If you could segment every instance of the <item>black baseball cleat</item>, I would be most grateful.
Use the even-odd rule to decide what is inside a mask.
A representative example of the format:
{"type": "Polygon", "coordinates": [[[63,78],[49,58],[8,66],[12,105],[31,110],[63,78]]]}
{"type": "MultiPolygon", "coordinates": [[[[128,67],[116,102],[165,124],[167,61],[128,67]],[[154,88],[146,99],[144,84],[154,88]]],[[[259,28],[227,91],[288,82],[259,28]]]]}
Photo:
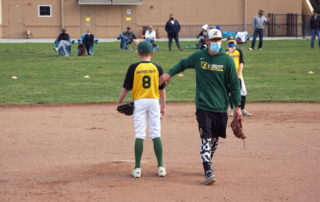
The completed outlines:
{"type": "Polygon", "coordinates": [[[212,170],[208,170],[207,172],[206,170],[205,177],[205,183],[206,185],[210,185],[216,182],[217,181],[214,173],[212,170]]]}

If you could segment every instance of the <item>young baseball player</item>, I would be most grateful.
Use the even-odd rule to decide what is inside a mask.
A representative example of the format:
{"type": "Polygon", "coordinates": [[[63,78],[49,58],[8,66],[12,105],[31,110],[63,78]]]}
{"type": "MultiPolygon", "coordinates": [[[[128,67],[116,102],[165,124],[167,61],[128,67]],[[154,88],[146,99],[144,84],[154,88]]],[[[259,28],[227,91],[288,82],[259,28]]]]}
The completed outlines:
{"type": "Polygon", "coordinates": [[[167,173],[162,161],[162,143],[160,138],[161,132],[160,118],[165,115],[166,105],[165,84],[159,85],[159,78],[163,73],[162,67],[150,61],[153,54],[153,49],[152,44],[146,41],[144,41],[139,43],[137,48],[139,56],[141,60],[140,62],[130,65],[125,78],[122,90],[121,90],[118,101],[118,105],[120,105],[128,92],[128,91],[132,90],[132,97],[134,101],[134,106],[135,106],[133,115],[135,132],[135,143],[134,147],[135,155],[135,166],[132,172],[132,176],[136,178],[141,178],[141,168],[140,164],[143,151],[143,142],[146,136],[147,118],[148,116],[149,128],[149,137],[153,140],[154,150],[157,159],[158,167],[158,175],[163,178],[167,173]],[[160,99],[160,107],[159,104],[159,97],[160,99]]]}
{"type": "MultiPolygon", "coordinates": [[[[246,98],[247,93],[246,88],[244,81],[242,72],[243,70],[244,59],[243,58],[243,54],[241,50],[235,47],[237,43],[233,36],[229,36],[227,39],[227,49],[226,53],[228,54],[234,59],[237,72],[237,75],[240,81],[240,87],[241,101],[241,105],[242,115],[245,116],[251,116],[252,114],[248,112],[245,108],[246,98]]],[[[234,112],[234,106],[231,99],[229,99],[230,103],[231,110],[230,112],[230,116],[233,116],[234,112]]]]}

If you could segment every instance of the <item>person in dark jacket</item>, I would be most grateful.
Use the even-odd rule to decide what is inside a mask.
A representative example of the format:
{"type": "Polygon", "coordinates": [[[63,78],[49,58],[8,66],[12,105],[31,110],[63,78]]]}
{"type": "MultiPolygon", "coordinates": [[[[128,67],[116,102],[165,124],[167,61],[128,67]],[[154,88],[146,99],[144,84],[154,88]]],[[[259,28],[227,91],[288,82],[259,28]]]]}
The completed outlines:
{"type": "Polygon", "coordinates": [[[313,15],[310,19],[310,27],[312,32],[311,35],[311,48],[314,48],[314,41],[316,34],[318,38],[318,45],[320,49],[320,15],[315,11],[314,10],[313,15]]]}
{"type": "Polygon", "coordinates": [[[180,51],[182,50],[180,46],[179,39],[180,25],[178,21],[174,19],[174,14],[170,14],[169,17],[169,19],[166,24],[165,29],[168,35],[169,42],[168,44],[169,50],[170,52],[172,48],[172,44],[173,38],[175,41],[177,46],[180,51]]]}
{"type": "Polygon", "coordinates": [[[207,25],[209,24],[206,24],[202,26],[201,31],[197,36],[197,37],[199,40],[196,46],[196,48],[202,49],[206,47],[205,38],[206,40],[208,36],[208,32],[207,31],[209,26],[207,25]]]}
{"type": "Polygon", "coordinates": [[[62,28],[61,30],[61,34],[59,34],[55,42],[56,46],[55,46],[54,50],[60,54],[58,55],[65,56],[69,56],[71,51],[70,36],[66,31],[67,31],[66,28],[62,28]]]}
{"type": "Polygon", "coordinates": [[[91,32],[90,34],[90,30],[87,30],[87,34],[85,36],[83,40],[83,43],[87,51],[87,55],[93,55],[94,51],[94,36],[91,32]]]}
{"type": "Polygon", "coordinates": [[[132,31],[131,27],[127,27],[127,31],[120,34],[121,35],[117,38],[121,40],[121,45],[120,45],[123,50],[126,50],[127,49],[127,45],[131,44],[133,41],[133,40],[137,38],[135,34],[132,31]]]}

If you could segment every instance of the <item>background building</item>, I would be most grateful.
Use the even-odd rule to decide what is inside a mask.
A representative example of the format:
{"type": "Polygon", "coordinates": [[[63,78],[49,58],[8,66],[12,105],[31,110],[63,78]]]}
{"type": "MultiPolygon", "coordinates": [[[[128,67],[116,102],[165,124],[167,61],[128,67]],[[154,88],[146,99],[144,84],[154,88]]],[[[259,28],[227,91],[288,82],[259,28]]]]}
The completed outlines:
{"type": "MultiPolygon", "coordinates": [[[[98,38],[115,38],[128,26],[132,27],[134,32],[138,35],[142,35],[143,28],[149,25],[153,25],[159,32],[161,38],[166,37],[166,33],[164,27],[170,13],[174,13],[182,27],[180,37],[195,37],[203,24],[216,25],[220,25],[223,31],[242,31],[246,30],[252,34],[252,19],[257,13],[260,8],[265,9],[265,17],[269,14],[284,14],[273,23],[284,24],[288,24],[287,14],[290,13],[299,16],[302,14],[303,0],[196,0],[198,1],[190,0],[0,0],[0,38],[25,38],[28,30],[31,34],[31,38],[55,38],[59,32],[61,27],[66,27],[72,38],[78,38],[89,29],[98,38]]],[[[301,17],[297,17],[296,35],[302,35],[301,17]]]]}

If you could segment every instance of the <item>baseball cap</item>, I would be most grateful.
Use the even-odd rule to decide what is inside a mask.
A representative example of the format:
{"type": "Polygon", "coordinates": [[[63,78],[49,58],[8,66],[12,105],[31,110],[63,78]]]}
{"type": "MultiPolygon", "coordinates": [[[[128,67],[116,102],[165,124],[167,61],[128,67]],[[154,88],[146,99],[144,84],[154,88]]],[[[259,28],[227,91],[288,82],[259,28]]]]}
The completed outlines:
{"type": "Polygon", "coordinates": [[[220,30],[216,29],[209,29],[208,32],[208,39],[222,39],[222,34],[220,30]]]}
{"type": "Polygon", "coordinates": [[[236,41],[234,37],[235,36],[229,36],[227,39],[227,43],[233,42],[236,43],[236,41]]]}
{"type": "Polygon", "coordinates": [[[264,10],[263,9],[259,9],[259,12],[264,12],[264,10]]]}
{"type": "Polygon", "coordinates": [[[153,47],[151,43],[146,41],[143,41],[139,43],[137,48],[138,50],[138,52],[143,53],[151,53],[153,51],[153,47]]]}
{"type": "Polygon", "coordinates": [[[62,28],[61,30],[63,34],[64,33],[66,32],[66,28],[62,28]]]}
{"type": "Polygon", "coordinates": [[[208,28],[208,24],[206,24],[202,26],[202,29],[207,30],[208,28]]]}

